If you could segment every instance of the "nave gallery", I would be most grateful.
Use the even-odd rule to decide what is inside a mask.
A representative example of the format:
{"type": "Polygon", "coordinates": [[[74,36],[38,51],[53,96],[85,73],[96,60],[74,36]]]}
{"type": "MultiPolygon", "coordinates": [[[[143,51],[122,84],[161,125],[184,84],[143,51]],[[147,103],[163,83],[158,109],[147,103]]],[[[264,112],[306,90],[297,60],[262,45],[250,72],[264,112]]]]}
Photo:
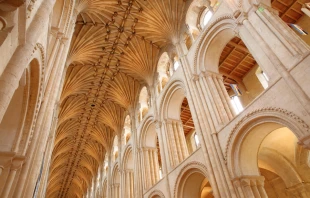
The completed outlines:
{"type": "Polygon", "coordinates": [[[310,198],[310,34],[310,0],[100,0],[0,0],[0,198],[216,198],[310,198]]]}

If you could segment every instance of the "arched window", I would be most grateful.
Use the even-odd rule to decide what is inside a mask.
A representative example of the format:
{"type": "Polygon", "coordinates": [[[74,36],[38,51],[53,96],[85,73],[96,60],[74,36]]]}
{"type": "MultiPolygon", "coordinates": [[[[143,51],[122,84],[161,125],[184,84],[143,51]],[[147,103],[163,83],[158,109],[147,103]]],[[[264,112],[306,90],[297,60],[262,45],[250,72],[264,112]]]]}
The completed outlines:
{"type": "Polygon", "coordinates": [[[178,56],[174,57],[174,62],[173,67],[175,72],[178,68],[179,68],[180,64],[178,57],[176,57],[178,56]]]}
{"type": "Polygon", "coordinates": [[[125,119],[124,128],[123,141],[122,141],[124,145],[127,144],[131,136],[131,120],[129,115],[127,115],[125,119]]]}
{"type": "Polygon", "coordinates": [[[164,52],[161,56],[158,62],[157,68],[158,76],[158,93],[162,92],[161,91],[164,87],[168,81],[171,75],[170,70],[170,59],[167,52],[164,52]]]}
{"type": "Polygon", "coordinates": [[[118,148],[118,136],[115,136],[113,143],[113,150],[112,154],[113,162],[115,162],[117,160],[118,156],[119,149],[118,148]]]}
{"type": "Polygon", "coordinates": [[[202,24],[201,25],[203,29],[206,25],[207,25],[211,18],[212,18],[213,14],[210,10],[205,10],[207,11],[203,14],[202,19],[202,24]]]}
{"type": "Polygon", "coordinates": [[[146,87],[143,87],[141,90],[139,98],[139,121],[141,121],[147,113],[149,109],[149,99],[148,92],[146,87]]]}

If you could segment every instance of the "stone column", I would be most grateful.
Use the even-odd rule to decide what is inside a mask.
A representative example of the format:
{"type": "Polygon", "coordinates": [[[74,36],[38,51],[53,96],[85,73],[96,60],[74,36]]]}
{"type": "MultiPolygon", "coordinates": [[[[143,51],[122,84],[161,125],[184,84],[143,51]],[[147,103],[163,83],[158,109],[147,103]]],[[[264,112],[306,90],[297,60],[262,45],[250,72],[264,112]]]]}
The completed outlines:
{"type": "Polygon", "coordinates": [[[133,170],[125,170],[124,173],[124,188],[125,186],[124,191],[124,196],[122,197],[130,198],[134,198],[133,189],[134,191],[133,186],[133,170]]]}
{"type": "Polygon", "coordinates": [[[112,197],[112,160],[111,151],[108,151],[108,165],[107,180],[107,197],[112,197]]]}
{"type": "Polygon", "coordinates": [[[119,194],[119,190],[120,184],[116,183],[117,184],[113,184],[112,188],[113,186],[113,198],[120,198],[119,194]]]}
{"type": "Polygon", "coordinates": [[[159,173],[158,158],[157,149],[155,148],[143,148],[143,152],[144,172],[144,180],[145,184],[144,189],[146,190],[153,186],[159,179],[159,173]]]}
{"type": "Polygon", "coordinates": [[[187,97],[192,110],[192,114],[195,125],[196,130],[200,140],[201,146],[206,162],[207,169],[209,170],[209,180],[215,197],[236,197],[236,196],[224,159],[218,140],[216,130],[217,122],[214,122],[212,118],[213,115],[209,107],[215,108],[215,105],[210,102],[210,98],[206,97],[207,95],[207,90],[203,90],[202,85],[207,85],[205,84],[210,82],[199,78],[202,77],[206,74],[201,74],[201,76],[195,75],[192,74],[192,70],[187,57],[182,54],[184,54],[178,43],[177,46],[177,51],[183,65],[182,70],[184,74],[186,82],[186,87],[188,92],[187,97]]]}
{"type": "Polygon", "coordinates": [[[17,172],[21,167],[24,162],[25,158],[24,156],[17,156],[12,160],[11,165],[10,171],[9,173],[4,190],[2,193],[1,197],[4,198],[8,198],[11,193],[12,195],[11,191],[12,185],[15,179],[16,174],[17,172]]]}
{"type": "Polygon", "coordinates": [[[166,131],[165,132],[167,135],[168,140],[169,138],[168,144],[170,156],[170,160],[171,166],[172,168],[179,164],[181,162],[189,155],[187,147],[183,129],[182,124],[180,120],[166,119],[164,123],[166,131]]]}
{"type": "Polygon", "coordinates": [[[256,24],[258,25],[253,27],[260,33],[267,44],[286,67],[290,67],[289,64],[295,64],[303,58],[309,54],[310,50],[309,46],[292,30],[288,26],[278,15],[277,11],[269,7],[262,4],[256,11],[256,12],[249,16],[249,19],[253,25],[256,24]]]}
{"type": "MultiPolygon", "coordinates": [[[[55,65],[52,70],[52,72],[45,91],[44,100],[41,105],[36,124],[34,132],[28,152],[27,157],[32,160],[27,162],[23,167],[20,178],[18,182],[18,188],[19,190],[15,192],[15,197],[22,197],[22,193],[24,197],[29,197],[32,195],[37,175],[40,169],[44,153],[46,149],[46,144],[52,121],[51,111],[52,113],[59,96],[59,90],[61,90],[61,79],[65,70],[64,66],[67,54],[69,49],[70,43],[74,29],[72,25],[72,28],[68,34],[69,38],[65,44],[65,50],[61,53],[58,54],[57,61],[55,61],[55,65]],[[25,182],[27,178],[29,182],[25,182]]],[[[75,22],[76,16],[72,16],[72,22],[75,22]]],[[[47,156],[48,159],[51,156],[47,156]]]]}
{"type": "Polygon", "coordinates": [[[163,178],[168,172],[168,166],[167,162],[169,159],[167,155],[168,151],[167,143],[165,142],[168,142],[166,137],[163,133],[162,127],[162,123],[159,121],[155,121],[156,128],[156,132],[158,136],[160,152],[162,167],[161,166],[162,170],[163,178]]]}
{"type": "Polygon", "coordinates": [[[41,30],[47,29],[48,22],[46,23],[49,19],[50,14],[54,6],[55,0],[44,0],[41,4],[28,29],[26,34],[27,42],[23,44],[18,46],[5,69],[1,76],[0,81],[0,122],[1,122],[15,91],[19,85],[19,81],[22,75],[25,68],[27,67],[31,60],[33,51],[38,39],[45,32],[41,30]]]}
{"type": "MultiPolygon", "coordinates": [[[[53,28],[52,26],[52,31],[56,32],[53,34],[51,34],[55,39],[54,45],[52,46],[52,50],[50,55],[48,61],[46,69],[46,83],[49,78],[52,68],[54,65],[55,60],[57,56],[58,53],[59,55],[59,47],[61,43],[61,41],[64,35],[63,33],[59,32],[59,28],[53,28]]],[[[62,53],[61,51],[60,54],[62,53]]],[[[62,49],[61,50],[62,52],[62,49]]]]}

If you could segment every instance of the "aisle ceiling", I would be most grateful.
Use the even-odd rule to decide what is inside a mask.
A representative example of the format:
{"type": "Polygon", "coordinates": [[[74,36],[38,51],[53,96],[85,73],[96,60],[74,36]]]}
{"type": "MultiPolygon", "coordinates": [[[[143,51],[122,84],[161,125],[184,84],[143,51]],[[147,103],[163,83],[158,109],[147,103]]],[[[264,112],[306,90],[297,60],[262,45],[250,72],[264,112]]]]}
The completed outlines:
{"type": "Polygon", "coordinates": [[[99,165],[103,163],[106,152],[110,150],[112,145],[114,136],[119,133],[122,129],[127,110],[135,103],[140,90],[142,86],[152,84],[160,49],[175,41],[179,34],[185,11],[186,0],[78,0],[76,7],[80,12],[77,18],[75,30],[68,57],[69,66],[60,101],[60,109],[54,149],[52,156],[47,194],[49,198],[56,197],[60,198],[67,197],[82,197],[91,183],[92,178],[96,175],[99,165]]]}

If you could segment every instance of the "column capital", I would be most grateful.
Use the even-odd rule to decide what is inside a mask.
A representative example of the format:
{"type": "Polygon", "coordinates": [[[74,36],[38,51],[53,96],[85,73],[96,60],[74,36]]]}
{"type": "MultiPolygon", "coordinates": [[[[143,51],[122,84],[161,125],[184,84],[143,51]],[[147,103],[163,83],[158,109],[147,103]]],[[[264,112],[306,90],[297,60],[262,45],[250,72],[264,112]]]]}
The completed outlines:
{"type": "Polygon", "coordinates": [[[11,164],[12,161],[16,154],[15,152],[0,152],[0,168],[4,169],[6,167],[11,164]]]}
{"type": "Polygon", "coordinates": [[[155,123],[156,129],[160,129],[162,125],[162,122],[158,120],[155,120],[155,123]]]}
{"type": "Polygon", "coordinates": [[[25,156],[24,156],[18,155],[20,156],[15,156],[11,163],[11,168],[12,170],[16,170],[20,169],[25,161],[25,156]]]}
{"type": "Polygon", "coordinates": [[[262,185],[263,187],[264,183],[264,179],[265,180],[264,176],[241,176],[243,177],[239,177],[232,180],[234,184],[238,184],[242,186],[251,186],[255,184],[256,185],[262,185]]]}
{"type": "Polygon", "coordinates": [[[193,80],[195,82],[199,80],[199,75],[195,74],[193,74],[191,78],[191,80],[193,80]]]}
{"type": "Polygon", "coordinates": [[[206,72],[202,72],[202,75],[206,77],[211,77],[215,78],[222,79],[222,74],[209,71],[204,71],[206,72]]]}
{"type": "Polygon", "coordinates": [[[309,135],[302,137],[298,142],[298,144],[302,146],[302,147],[306,149],[310,149],[310,133],[309,135]]]}

